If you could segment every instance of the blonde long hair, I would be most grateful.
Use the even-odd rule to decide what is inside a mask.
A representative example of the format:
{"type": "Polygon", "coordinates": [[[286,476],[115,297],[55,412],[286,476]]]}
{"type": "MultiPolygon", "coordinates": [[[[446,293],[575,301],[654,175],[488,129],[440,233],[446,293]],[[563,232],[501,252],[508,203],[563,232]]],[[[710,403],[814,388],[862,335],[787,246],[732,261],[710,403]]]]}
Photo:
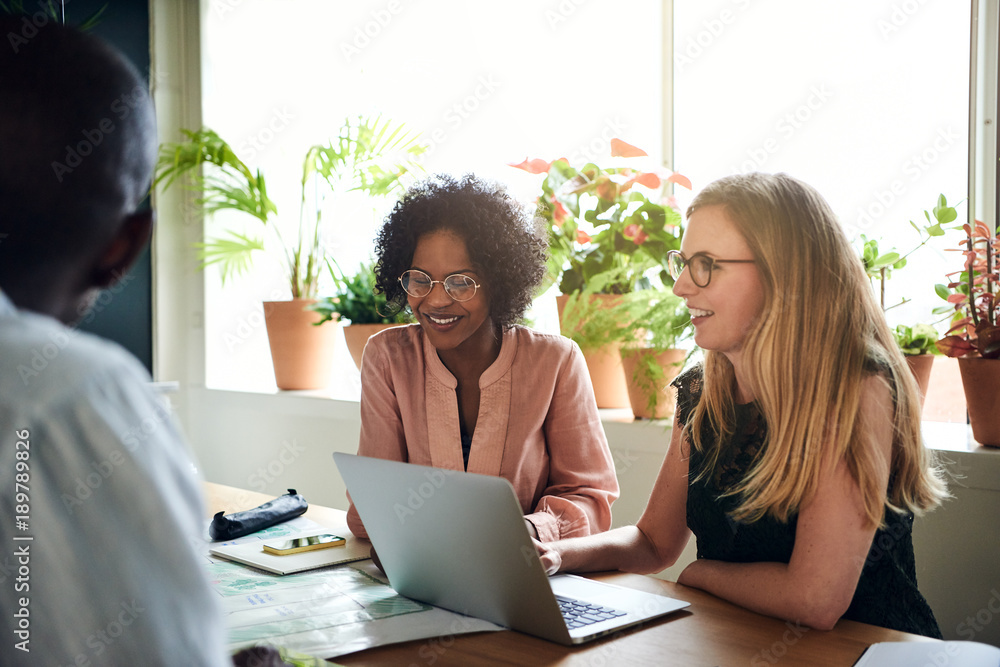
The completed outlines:
{"type": "MultiPolygon", "coordinates": [[[[883,464],[859,411],[862,383],[873,360],[887,377],[894,396],[894,434],[887,504],[892,510],[921,512],[933,508],[947,495],[941,472],[921,440],[919,393],[914,379],[898,349],[861,264],[828,204],[813,188],[786,175],[754,173],[723,178],[707,186],[692,202],[687,215],[704,206],[722,205],[747,242],[757,261],[765,292],[763,310],[741,348],[747,376],[768,427],[767,444],[742,483],[728,493],[742,499],[732,517],[749,522],[768,515],[784,522],[813,496],[823,463],[845,460],[860,487],[868,521],[880,527],[885,514],[877,474],[883,464]]],[[[700,440],[703,425],[710,424],[723,442],[734,433],[734,368],[721,352],[705,351],[703,395],[695,409],[687,432],[694,446],[704,452],[708,446],[700,440]]],[[[719,447],[706,452],[706,475],[718,460],[719,447]]]]}

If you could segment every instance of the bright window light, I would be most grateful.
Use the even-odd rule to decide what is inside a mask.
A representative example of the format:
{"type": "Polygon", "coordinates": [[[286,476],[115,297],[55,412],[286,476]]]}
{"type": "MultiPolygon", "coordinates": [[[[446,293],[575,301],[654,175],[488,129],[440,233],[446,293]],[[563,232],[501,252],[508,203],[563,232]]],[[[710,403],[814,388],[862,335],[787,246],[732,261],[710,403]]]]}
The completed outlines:
{"type": "MultiPolygon", "coordinates": [[[[327,0],[210,1],[206,5],[203,58],[205,123],[225,138],[252,168],[261,168],[285,225],[297,224],[301,162],[307,147],[334,136],[346,116],[380,114],[420,131],[431,147],[424,163],[428,172],[472,173],[504,181],[528,203],[536,198],[542,179],[506,165],[531,157],[584,161],[608,156],[610,138],[619,137],[644,148],[658,160],[662,141],[662,17],[660,1],[537,2],[530,0],[484,3],[453,0],[334,2],[327,0]]],[[[289,298],[279,270],[262,259],[253,276],[222,285],[213,270],[206,275],[207,384],[219,388],[274,389],[260,301],[289,298]]],[[[329,202],[323,217],[333,220],[326,242],[335,249],[339,263],[347,272],[369,256],[378,223],[389,207],[349,198],[329,202]]],[[[334,395],[356,396],[356,371],[341,344],[335,371],[334,395]]],[[[208,232],[240,223],[230,216],[215,216],[208,232]]],[[[536,321],[551,329],[553,317],[540,307],[536,321]]]]}
{"type": "MultiPolygon", "coordinates": [[[[810,183],[826,196],[850,234],[880,239],[880,248],[907,252],[920,241],[908,221],[920,223],[940,192],[956,203],[966,191],[969,34],[969,0],[934,3],[851,0],[835,3],[734,0],[549,1],[517,0],[497,4],[441,0],[335,3],[325,0],[207,1],[203,57],[205,123],[228,140],[251,167],[262,169],[285,225],[297,224],[301,162],[308,146],[330,139],[346,116],[380,114],[418,130],[432,147],[423,161],[428,172],[473,173],[504,181],[527,203],[535,198],[542,178],[506,166],[528,157],[569,159],[575,163],[606,158],[611,137],[621,137],[691,178],[695,192],[717,177],[746,170],[785,171],[810,183]],[[663,71],[664,6],[673,10],[673,81],[663,71]],[[673,127],[673,156],[663,156],[664,128],[673,127]],[[672,86],[673,110],[663,110],[664,84],[672,86]]],[[[260,301],[289,298],[281,272],[262,258],[252,275],[222,286],[215,271],[206,272],[207,384],[213,388],[274,389],[260,301]]],[[[887,305],[910,301],[889,311],[890,324],[934,321],[929,310],[940,304],[932,289],[952,265],[942,249],[954,245],[938,240],[915,253],[887,284],[887,305]]],[[[333,221],[326,240],[348,272],[369,256],[375,231],[391,204],[346,197],[328,202],[323,217],[333,221]]],[[[357,396],[357,372],[342,348],[336,360],[334,395],[357,396]]],[[[533,310],[536,326],[554,330],[554,311],[546,299],[533,310]]],[[[209,223],[209,233],[240,222],[221,214],[209,223]]],[[[691,195],[678,191],[682,206],[691,195]]]]}
{"type": "MultiPolygon", "coordinates": [[[[723,175],[752,171],[784,172],[810,183],[826,197],[851,237],[877,238],[882,252],[895,248],[903,255],[917,246],[921,237],[908,223],[927,224],[922,212],[933,207],[942,192],[952,204],[964,198],[967,187],[970,4],[967,0],[943,3],[854,0],[829,3],[674,0],[674,139],[676,168],[692,178],[694,190],[723,175]]],[[[933,292],[955,261],[943,251],[955,244],[938,238],[909,257],[908,266],[892,275],[886,286],[886,307],[911,300],[886,312],[891,324],[940,320],[930,310],[945,303],[933,292]]]]}

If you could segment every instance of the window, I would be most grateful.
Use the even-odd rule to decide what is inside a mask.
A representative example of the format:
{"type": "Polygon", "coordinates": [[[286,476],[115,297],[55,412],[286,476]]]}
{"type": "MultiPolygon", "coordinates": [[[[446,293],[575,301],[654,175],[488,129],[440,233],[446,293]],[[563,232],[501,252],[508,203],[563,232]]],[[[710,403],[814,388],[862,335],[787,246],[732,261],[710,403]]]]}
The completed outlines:
{"type": "MultiPolygon", "coordinates": [[[[595,159],[608,155],[610,138],[621,137],[658,155],[663,140],[661,2],[654,0],[631,2],[538,2],[473,3],[454,0],[355,2],[261,0],[251,3],[211,1],[203,20],[204,123],[225,137],[250,166],[262,170],[281,213],[292,226],[297,222],[301,161],[309,145],[326,141],[349,115],[380,113],[420,131],[431,146],[425,164],[429,172],[475,173],[507,182],[526,202],[535,198],[542,178],[506,166],[525,157],[595,159]]],[[[222,388],[274,388],[260,301],[289,298],[280,273],[260,261],[261,272],[222,287],[215,271],[206,272],[206,358],[208,386],[222,388]]],[[[337,250],[339,263],[347,270],[368,257],[377,226],[385,211],[348,198],[334,201],[323,215],[336,220],[329,242],[337,250]]],[[[336,374],[350,378],[357,374],[349,358],[338,354],[336,374]]],[[[210,225],[231,225],[235,219],[218,216],[210,225]]],[[[539,320],[553,319],[542,311],[539,320]]]]}
{"type": "MultiPolygon", "coordinates": [[[[968,182],[970,2],[928,3],[915,0],[886,2],[856,0],[828,3],[674,0],[674,167],[691,178],[695,189],[721,176],[747,171],[786,172],[813,185],[826,197],[850,236],[879,239],[880,251],[910,252],[922,239],[909,223],[926,224],[922,211],[932,208],[942,192],[951,204],[964,200],[968,182]]],[[[956,236],[936,239],[911,255],[905,268],[895,272],[886,283],[885,304],[890,325],[938,321],[931,311],[944,303],[934,292],[934,283],[943,283],[956,262],[944,249],[955,245],[956,236]]],[[[929,399],[925,418],[965,421],[961,389],[957,385],[939,397],[958,396],[958,403],[946,409],[938,398],[929,399]]],[[[957,378],[957,366],[950,360],[936,359],[933,381],[957,378]]]]}
{"type": "MultiPolygon", "coordinates": [[[[726,174],[748,170],[785,171],[814,185],[826,196],[851,235],[880,239],[880,248],[908,252],[920,239],[907,221],[920,223],[940,192],[956,203],[967,190],[970,0],[947,2],[845,0],[838,3],[736,0],[676,0],[473,3],[450,0],[333,3],[322,0],[212,0],[204,5],[202,54],[204,122],[228,140],[247,163],[264,172],[285,223],[297,223],[301,160],[308,145],[326,141],[348,115],[380,113],[420,131],[431,147],[425,163],[428,171],[472,172],[503,180],[528,202],[536,196],[540,178],[505,166],[529,157],[603,158],[610,138],[620,136],[690,177],[695,190],[726,174]]],[[[253,274],[223,287],[215,271],[206,271],[206,376],[209,387],[273,389],[260,301],[288,298],[281,273],[261,258],[253,274]]],[[[915,252],[886,285],[890,324],[933,321],[930,310],[941,303],[932,288],[951,269],[940,242],[915,252]]],[[[332,201],[323,216],[337,220],[328,239],[347,271],[368,256],[375,231],[386,210],[348,197],[332,201]]],[[[341,345],[335,376],[348,378],[346,395],[356,395],[356,372],[341,345]]],[[[533,313],[540,328],[554,329],[554,308],[540,302],[533,313]]],[[[210,230],[236,222],[217,216],[210,230]]]]}
{"type": "MultiPolygon", "coordinates": [[[[924,223],[923,211],[932,207],[941,192],[953,203],[963,199],[968,180],[969,2],[938,3],[849,1],[820,3],[675,0],[674,137],[676,168],[692,178],[695,189],[723,175],[749,171],[786,172],[813,185],[827,198],[851,237],[881,238],[880,248],[908,252],[921,240],[908,222],[924,223]]],[[[941,243],[933,243],[910,256],[909,265],[887,281],[887,307],[909,297],[910,301],[887,312],[891,322],[932,321],[931,309],[941,303],[932,288],[950,269],[941,243]]]]}

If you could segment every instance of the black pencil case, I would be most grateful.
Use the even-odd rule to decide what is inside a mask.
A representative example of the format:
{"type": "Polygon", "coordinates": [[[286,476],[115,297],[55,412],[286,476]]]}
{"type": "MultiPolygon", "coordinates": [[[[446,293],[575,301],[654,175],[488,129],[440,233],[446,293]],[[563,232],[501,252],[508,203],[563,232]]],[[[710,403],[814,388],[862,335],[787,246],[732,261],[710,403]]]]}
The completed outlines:
{"type": "Polygon", "coordinates": [[[225,516],[223,511],[216,513],[209,527],[209,533],[213,541],[218,541],[235,539],[289,520],[302,514],[309,508],[305,498],[293,489],[288,489],[288,493],[252,509],[225,516]]]}

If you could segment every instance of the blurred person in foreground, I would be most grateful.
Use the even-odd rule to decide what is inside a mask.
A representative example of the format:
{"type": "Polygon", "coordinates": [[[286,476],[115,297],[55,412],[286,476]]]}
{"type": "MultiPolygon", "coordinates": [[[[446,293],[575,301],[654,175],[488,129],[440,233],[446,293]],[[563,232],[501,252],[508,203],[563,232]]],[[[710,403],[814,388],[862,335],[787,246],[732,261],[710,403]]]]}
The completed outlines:
{"type": "MultiPolygon", "coordinates": [[[[0,332],[0,540],[6,549],[0,560],[0,596],[4,665],[233,665],[226,651],[223,617],[204,570],[205,517],[200,483],[185,443],[139,362],[117,345],[71,328],[101,292],[123,278],[152,235],[153,214],[140,206],[147,192],[157,147],[153,105],[142,77],[118,52],[96,38],[52,22],[40,26],[23,17],[0,16],[0,332]]],[[[282,664],[270,648],[242,652],[237,664],[282,664]]]]}

